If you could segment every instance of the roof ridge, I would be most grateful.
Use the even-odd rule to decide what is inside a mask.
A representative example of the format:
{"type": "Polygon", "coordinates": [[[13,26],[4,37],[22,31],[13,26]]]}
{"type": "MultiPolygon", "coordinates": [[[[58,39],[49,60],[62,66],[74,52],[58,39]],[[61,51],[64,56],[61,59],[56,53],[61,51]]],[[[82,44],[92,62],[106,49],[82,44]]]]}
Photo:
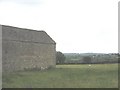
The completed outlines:
{"type": "Polygon", "coordinates": [[[46,32],[43,30],[39,30],[27,28],[22,28],[14,26],[8,25],[2,25],[0,24],[2,26],[9,27],[16,28],[24,30],[35,31],[42,32],[46,32]]]}

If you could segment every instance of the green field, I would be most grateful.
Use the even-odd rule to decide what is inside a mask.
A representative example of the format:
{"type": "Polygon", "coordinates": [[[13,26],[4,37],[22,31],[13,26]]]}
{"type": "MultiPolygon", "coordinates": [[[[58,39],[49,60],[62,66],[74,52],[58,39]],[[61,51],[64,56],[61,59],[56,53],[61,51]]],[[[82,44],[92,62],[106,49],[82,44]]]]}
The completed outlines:
{"type": "Polygon", "coordinates": [[[10,74],[7,74],[3,76],[3,87],[10,88],[117,88],[118,86],[118,64],[94,64],[90,66],[81,64],[82,65],[57,65],[56,68],[42,71],[34,71],[18,72],[10,74]]]}

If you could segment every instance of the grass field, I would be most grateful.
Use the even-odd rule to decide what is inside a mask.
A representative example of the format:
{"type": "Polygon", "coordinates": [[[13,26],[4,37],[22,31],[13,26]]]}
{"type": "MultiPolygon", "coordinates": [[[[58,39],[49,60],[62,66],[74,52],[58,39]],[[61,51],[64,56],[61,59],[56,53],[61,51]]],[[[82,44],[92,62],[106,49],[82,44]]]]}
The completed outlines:
{"type": "Polygon", "coordinates": [[[95,64],[90,66],[80,64],[82,65],[57,65],[55,69],[51,69],[43,71],[36,71],[18,72],[10,74],[7,74],[3,76],[3,87],[10,88],[117,88],[118,86],[118,64],[95,64]]]}

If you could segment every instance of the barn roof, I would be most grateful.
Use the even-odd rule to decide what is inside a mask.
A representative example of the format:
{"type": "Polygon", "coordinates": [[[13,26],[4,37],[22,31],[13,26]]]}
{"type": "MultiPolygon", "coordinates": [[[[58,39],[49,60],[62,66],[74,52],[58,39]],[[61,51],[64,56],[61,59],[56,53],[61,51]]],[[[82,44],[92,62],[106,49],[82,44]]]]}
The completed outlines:
{"type": "Polygon", "coordinates": [[[20,42],[24,41],[22,42],[34,42],[44,44],[56,44],[54,40],[44,31],[39,31],[30,29],[22,28],[14,27],[12,26],[2,25],[2,39],[5,40],[22,41],[20,42]]]}

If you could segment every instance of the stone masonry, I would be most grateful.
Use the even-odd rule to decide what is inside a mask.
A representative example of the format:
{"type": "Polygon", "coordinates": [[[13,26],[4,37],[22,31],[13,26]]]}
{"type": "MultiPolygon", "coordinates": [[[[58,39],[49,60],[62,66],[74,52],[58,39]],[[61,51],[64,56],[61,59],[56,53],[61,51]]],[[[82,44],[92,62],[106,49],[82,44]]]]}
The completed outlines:
{"type": "Polygon", "coordinates": [[[56,63],[56,44],[54,40],[44,31],[39,31],[27,29],[19,28],[10,26],[0,25],[2,28],[2,71],[5,72],[17,71],[22,70],[36,68],[40,69],[44,69],[53,66],[51,67],[55,67],[56,63]]]}

